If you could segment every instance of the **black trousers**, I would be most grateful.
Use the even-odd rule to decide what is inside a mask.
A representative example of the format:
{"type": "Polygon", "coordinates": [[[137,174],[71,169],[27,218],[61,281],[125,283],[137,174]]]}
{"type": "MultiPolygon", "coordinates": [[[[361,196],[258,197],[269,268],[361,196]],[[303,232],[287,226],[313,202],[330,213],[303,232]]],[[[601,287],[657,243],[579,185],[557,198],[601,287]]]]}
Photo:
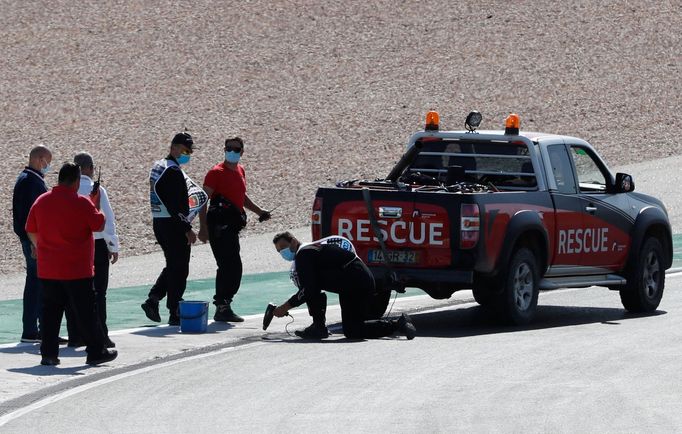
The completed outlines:
{"type": "Polygon", "coordinates": [[[154,218],[153,223],[154,234],[163,251],[166,265],[148,294],[149,298],[160,300],[167,296],[166,305],[172,315],[178,314],[178,307],[186,288],[186,282],[189,271],[189,265],[191,249],[186,236],[170,218],[154,218]]]}
{"type": "Polygon", "coordinates": [[[41,353],[42,357],[57,357],[59,352],[58,334],[65,309],[70,308],[71,314],[69,321],[74,322],[85,344],[88,355],[99,355],[105,348],[104,335],[101,328],[96,310],[95,295],[92,278],[75,280],[61,280],[41,279],[43,287],[43,312],[41,353]]]}
{"type": "Polygon", "coordinates": [[[214,304],[218,305],[231,303],[240,286],[243,270],[240,254],[240,245],[238,232],[224,225],[213,225],[209,224],[209,241],[217,266],[215,287],[214,304]]]}
{"type": "Polygon", "coordinates": [[[97,310],[101,326],[105,336],[108,336],[108,328],[106,324],[107,317],[106,300],[106,293],[108,288],[109,272],[109,251],[105,239],[95,239],[94,269],[94,286],[96,298],[97,310]]]}
{"type": "MultiPolygon", "coordinates": [[[[106,292],[108,287],[109,271],[109,251],[105,240],[101,239],[95,239],[94,266],[94,285],[97,311],[101,328],[104,335],[108,337],[108,328],[106,324],[107,315],[106,306],[106,292]]],[[[70,342],[78,342],[82,340],[80,331],[75,320],[72,319],[73,315],[71,307],[67,306],[65,311],[67,322],[67,329],[70,342]]]]}
{"type": "MultiPolygon", "coordinates": [[[[370,271],[362,261],[356,260],[345,268],[339,277],[338,287],[330,290],[339,294],[344,335],[350,339],[364,339],[379,338],[392,335],[397,329],[396,323],[386,320],[365,320],[366,307],[370,301],[371,296],[375,290],[375,284],[374,279],[370,271]]],[[[326,296],[315,296],[308,300],[308,310],[316,323],[316,316],[323,315],[326,307],[326,296]]]]}

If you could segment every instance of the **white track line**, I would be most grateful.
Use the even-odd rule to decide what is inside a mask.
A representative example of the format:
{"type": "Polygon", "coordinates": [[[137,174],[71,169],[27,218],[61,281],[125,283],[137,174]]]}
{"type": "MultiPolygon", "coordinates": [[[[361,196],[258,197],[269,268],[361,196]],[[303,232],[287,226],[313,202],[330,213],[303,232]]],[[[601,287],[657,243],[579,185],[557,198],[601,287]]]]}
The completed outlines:
{"type": "Polygon", "coordinates": [[[130,371],[108,377],[72,388],[40,400],[0,417],[0,427],[30,412],[44,407],[80,393],[84,392],[99,386],[141,374],[164,368],[189,361],[206,358],[238,350],[266,344],[264,342],[256,342],[234,347],[224,348],[209,352],[187,357],[177,359],[162,363],[156,364],[130,371]]]}

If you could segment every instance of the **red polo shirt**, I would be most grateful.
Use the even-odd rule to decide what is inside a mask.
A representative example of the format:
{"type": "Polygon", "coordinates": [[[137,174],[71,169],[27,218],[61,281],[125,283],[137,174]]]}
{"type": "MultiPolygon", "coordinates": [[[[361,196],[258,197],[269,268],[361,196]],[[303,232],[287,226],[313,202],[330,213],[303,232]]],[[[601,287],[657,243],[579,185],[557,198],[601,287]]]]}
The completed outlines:
{"type": "Polygon", "coordinates": [[[246,191],[245,171],[242,165],[237,164],[236,170],[231,169],[223,162],[214,166],[207,174],[204,181],[204,185],[212,189],[213,191],[211,198],[217,194],[222,196],[227,199],[242,210],[244,206],[246,191]]]}
{"type": "Polygon", "coordinates": [[[77,195],[76,190],[63,186],[55,186],[52,190],[41,195],[35,202],[30,210],[25,228],[27,232],[37,234],[37,273],[39,278],[57,280],[73,280],[90,278],[94,276],[94,243],[93,232],[102,229],[105,219],[104,215],[96,209],[88,197],[77,195]]]}

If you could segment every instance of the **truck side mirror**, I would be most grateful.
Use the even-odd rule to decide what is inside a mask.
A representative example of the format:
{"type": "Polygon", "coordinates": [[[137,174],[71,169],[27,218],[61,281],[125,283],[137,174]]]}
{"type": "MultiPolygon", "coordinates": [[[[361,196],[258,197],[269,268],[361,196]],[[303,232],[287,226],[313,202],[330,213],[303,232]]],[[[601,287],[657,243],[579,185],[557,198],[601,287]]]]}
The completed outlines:
{"type": "Polygon", "coordinates": [[[634,191],[635,187],[634,181],[631,175],[623,173],[616,173],[615,187],[617,193],[630,192],[634,191]]]}

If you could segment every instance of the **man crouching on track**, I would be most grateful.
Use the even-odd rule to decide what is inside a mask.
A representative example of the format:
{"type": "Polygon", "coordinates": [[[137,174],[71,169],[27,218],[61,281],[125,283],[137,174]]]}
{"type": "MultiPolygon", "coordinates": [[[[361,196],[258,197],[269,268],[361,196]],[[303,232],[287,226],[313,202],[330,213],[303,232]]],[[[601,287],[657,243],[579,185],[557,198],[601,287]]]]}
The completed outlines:
{"type": "Polygon", "coordinates": [[[364,312],[369,298],[375,291],[375,283],[371,272],[356,254],[351,242],[347,239],[339,236],[328,237],[303,246],[289,231],[275,235],[273,242],[280,255],[286,260],[294,262],[291,273],[292,280],[299,289],[289,300],[274,310],[274,316],[281,317],[287,315],[288,311],[305,303],[314,323],[303,330],[296,330],[296,335],[305,339],[323,339],[329,336],[325,317],[327,298],[323,290],[338,293],[340,302],[344,335],[350,339],[380,338],[391,335],[398,331],[410,339],[414,338],[416,331],[408,315],[403,313],[398,320],[378,320],[366,321],[364,312]]]}

